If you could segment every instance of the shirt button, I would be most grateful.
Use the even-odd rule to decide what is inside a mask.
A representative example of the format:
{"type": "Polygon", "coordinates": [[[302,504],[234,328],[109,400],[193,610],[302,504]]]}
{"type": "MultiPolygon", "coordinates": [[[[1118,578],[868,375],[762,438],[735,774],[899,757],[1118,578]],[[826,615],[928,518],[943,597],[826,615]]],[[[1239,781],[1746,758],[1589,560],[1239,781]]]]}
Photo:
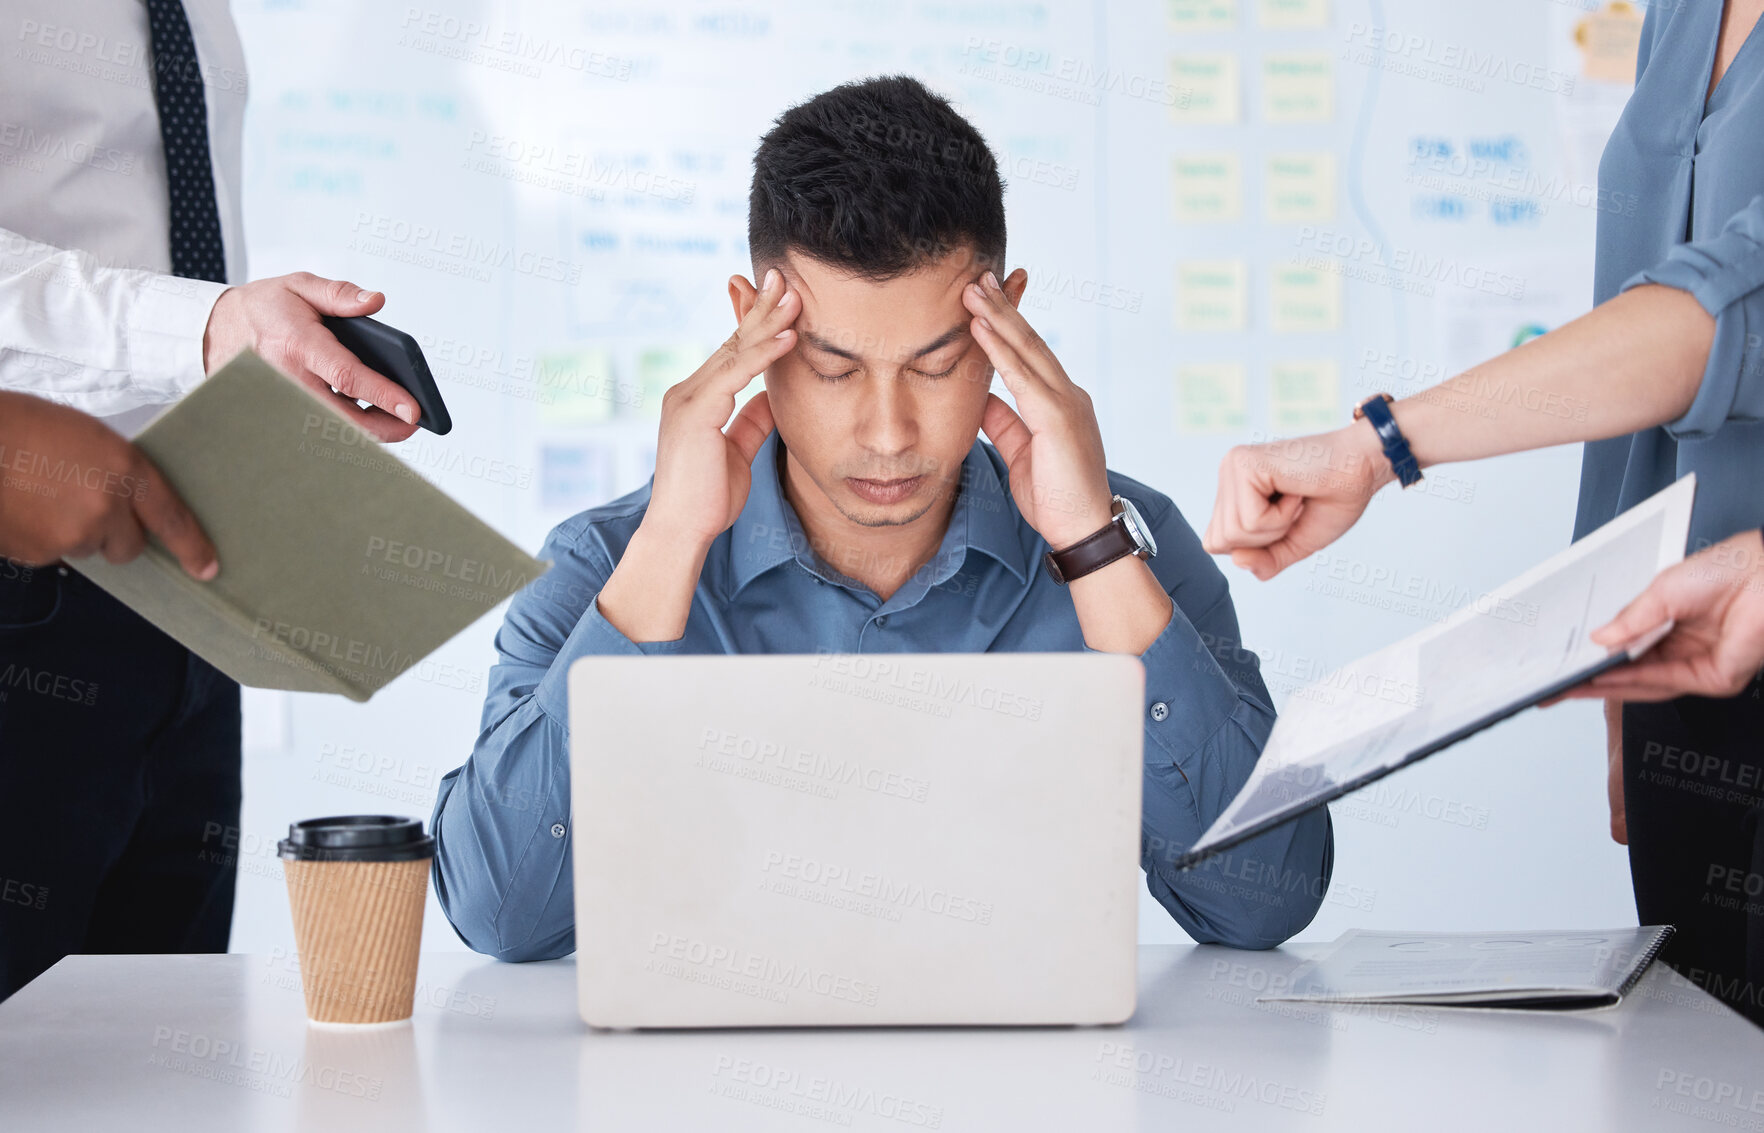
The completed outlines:
{"type": "Polygon", "coordinates": [[[1150,714],[1153,721],[1158,722],[1164,721],[1169,716],[1169,709],[1167,704],[1163,701],[1153,702],[1150,708],[1150,714]]]}
{"type": "Polygon", "coordinates": [[[878,628],[882,628],[886,626],[888,619],[888,615],[879,615],[874,618],[874,623],[878,628]]]}
{"type": "Polygon", "coordinates": [[[554,823],[550,829],[551,835],[555,838],[562,838],[566,833],[566,828],[564,824],[560,823],[554,823]]]}

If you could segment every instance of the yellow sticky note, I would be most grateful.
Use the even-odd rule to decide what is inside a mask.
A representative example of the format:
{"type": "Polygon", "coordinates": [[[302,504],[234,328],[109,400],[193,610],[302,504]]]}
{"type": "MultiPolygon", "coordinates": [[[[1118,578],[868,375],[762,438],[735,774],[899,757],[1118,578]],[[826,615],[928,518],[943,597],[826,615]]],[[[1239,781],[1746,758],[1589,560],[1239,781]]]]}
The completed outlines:
{"type": "Polygon", "coordinates": [[[1258,23],[1265,28],[1314,28],[1326,26],[1328,20],[1328,0],[1258,0],[1258,23]]]}
{"type": "Polygon", "coordinates": [[[1275,264],[1270,269],[1270,326],[1275,333],[1326,333],[1340,329],[1340,278],[1334,273],[1298,264],[1275,264]]]}
{"type": "Polygon", "coordinates": [[[1176,326],[1181,331],[1240,331],[1245,327],[1247,304],[1247,270],[1242,260],[1196,260],[1179,262],[1177,266],[1176,302],[1176,326]]]}
{"type": "Polygon", "coordinates": [[[1315,223],[1333,220],[1335,215],[1335,160],[1333,154],[1326,152],[1289,152],[1269,154],[1265,170],[1265,216],[1270,223],[1315,223]]]}
{"type": "Polygon", "coordinates": [[[1291,360],[1273,363],[1270,373],[1271,424],[1275,432],[1284,434],[1313,432],[1339,426],[1343,415],[1338,408],[1339,384],[1339,366],[1334,360],[1291,360]]]}
{"type": "Polygon", "coordinates": [[[1581,74],[1590,79],[1627,85],[1633,84],[1643,22],[1643,11],[1625,0],[1609,0],[1600,10],[1577,22],[1573,32],[1574,40],[1581,54],[1581,74]]]}
{"type": "Polygon", "coordinates": [[[1240,157],[1230,152],[1177,154],[1173,164],[1173,193],[1175,217],[1179,222],[1198,223],[1236,221],[1241,217],[1242,178],[1240,157]]]}
{"type": "Polygon", "coordinates": [[[1262,107],[1264,120],[1271,123],[1312,123],[1329,121],[1334,116],[1334,86],[1331,56],[1326,51],[1271,52],[1262,59],[1262,107]]]}
{"type": "Polygon", "coordinates": [[[1236,0],[1167,0],[1168,23],[1173,32],[1208,32],[1233,30],[1236,22],[1236,0]]]}
{"type": "Polygon", "coordinates": [[[1247,378],[1244,364],[1231,362],[1192,362],[1179,365],[1177,372],[1177,431],[1187,434],[1215,434],[1241,431],[1247,427],[1247,378]]]}
{"type": "Polygon", "coordinates": [[[1240,78],[1238,58],[1233,52],[1202,54],[1180,54],[1172,57],[1170,67],[1171,85],[1175,98],[1170,108],[1171,119],[1180,124],[1235,124],[1241,120],[1240,78]]]}

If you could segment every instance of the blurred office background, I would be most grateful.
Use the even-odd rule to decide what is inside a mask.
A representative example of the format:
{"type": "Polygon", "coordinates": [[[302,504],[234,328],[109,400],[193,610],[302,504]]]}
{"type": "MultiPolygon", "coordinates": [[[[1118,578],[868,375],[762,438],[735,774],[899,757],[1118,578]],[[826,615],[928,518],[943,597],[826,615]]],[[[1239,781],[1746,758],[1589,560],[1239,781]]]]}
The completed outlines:
{"type": "MultiPolygon", "coordinates": [[[[1097,402],[1112,467],[1165,491],[1198,530],[1209,516],[1218,461],[1231,444],[1334,427],[1371,391],[1412,392],[1587,309],[1597,210],[1626,207],[1595,192],[1597,154],[1629,91],[1640,11],[1600,0],[1184,0],[685,2],[234,0],[250,70],[244,199],[252,277],[309,269],[387,292],[385,319],[422,340],[457,424],[447,438],[423,432],[394,451],[522,546],[535,550],[557,521],[640,486],[650,473],[661,390],[692,371],[733,326],[724,281],[747,266],[746,194],[755,140],[783,108],[841,81],[910,72],[955,102],[998,152],[1007,180],[1011,261],[1031,272],[1025,311],[1097,402]]],[[[1590,927],[1633,923],[1624,852],[1607,837],[1602,721],[1596,707],[1578,704],[1528,714],[1336,805],[1335,887],[1305,938],[1330,938],[1346,928],[1590,927]]],[[[1342,543],[1266,585],[1228,566],[1245,637],[1280,703],[1333,666],[1448,616],[1568,541],[1580,453],[1565,449],[1437,471],[1417,491],[1386,493],[1342,543]]],[[[234,950],[292,949],[291,924],[273,844],[294,818],[367,810],[428,816],[439,778],[466,758],[476,734],[499,608],[362,707],[340,699],[247,690],[246,791],[234,950]]],[[[1147,943],[1185,938],[1147,897],[1140,934],[1147,943]]],[[[425,946],[462,948],[431,899],[425,946]]]]}

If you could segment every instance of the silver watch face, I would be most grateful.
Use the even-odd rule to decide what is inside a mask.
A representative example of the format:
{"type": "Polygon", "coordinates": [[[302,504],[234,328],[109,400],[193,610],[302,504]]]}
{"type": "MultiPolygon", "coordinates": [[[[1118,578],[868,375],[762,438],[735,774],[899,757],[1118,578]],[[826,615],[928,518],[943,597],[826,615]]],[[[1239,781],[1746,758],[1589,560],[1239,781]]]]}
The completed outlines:
{"type": "Polygon", "coordinates": [[[1124,527],[1136,546],[1142,550],[1147,558],[1154,557],[1157,553],[1157,545],[1149,527],[1133,503],[1124,497],[1116,496],[1115,499],[1121,507],[1120,517],[1124,527]]]}

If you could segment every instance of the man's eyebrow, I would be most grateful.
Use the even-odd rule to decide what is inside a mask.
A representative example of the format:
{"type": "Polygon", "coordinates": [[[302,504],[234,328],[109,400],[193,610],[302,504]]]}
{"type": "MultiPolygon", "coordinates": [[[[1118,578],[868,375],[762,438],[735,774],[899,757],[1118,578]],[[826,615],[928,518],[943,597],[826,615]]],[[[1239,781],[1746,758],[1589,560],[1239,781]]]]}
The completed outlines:
{"type": "MultiPolygon", "coordinates": [[[[849,360],[859,360],[859,356],[856,352],[841,347],[811,331],[803,330],[799,332],[803,340],[809,345],[820,351],[849,360]]],[[[951,344],[969,333],[968,324],[964,323],[947,331],[935,340],[912,353],[907,357],[914,359],[921,358],[951,344]]]]}
{"type": "Polygon", "coordinates": [[[948,345],[969,334],[969,324],[965,320],[963,323],[950,329],[933,341],[915,352],[911,357],[915,359],[924,357],[948,345]]]}
{"type": "Polygon", "coordinates": [[[854,352],[841,348],[811,331],[801,330],[800,335],[805,342],[816,349],[848,360],[858,360],[858,355],[854,352]]]}

